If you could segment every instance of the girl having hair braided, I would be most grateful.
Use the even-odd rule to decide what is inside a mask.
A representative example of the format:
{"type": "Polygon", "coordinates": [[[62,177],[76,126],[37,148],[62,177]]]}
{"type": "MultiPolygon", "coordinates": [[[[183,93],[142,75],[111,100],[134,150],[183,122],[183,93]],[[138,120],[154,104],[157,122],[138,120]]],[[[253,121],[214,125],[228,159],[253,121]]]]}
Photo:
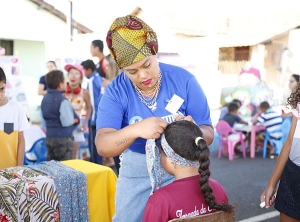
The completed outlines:
{"type": "MultiPolygon", "coordinates": [[[[182,218],[196,216],[211,213],[215,211],[221,211],[230,212],[235,208],[228,204],[228,197],[223,187],[216,181],[210,178],[210,174],[209,167],[210,163],[209,156],[210,152],[206,142],[203,138],[203,133],[197,125],[189,121],[183,120],[174,122],[168,125],[164,133],[161,138],[161,164],[165,171],[170,174],[175,176],[174,182],[155,191],[149,198],[144,213],[143,221],[167,221],[176,218],[182,218]]],[[[160,187],[158,181],[153,184],[158,185],[156,188],[160,187]]],[[[154,172],[154,177],[157,177],[157,172],[154,172]]],[[[149,173],[151,178],[151,173],[148,168],[149,173]]],[[[150,181],[155,181],[155,178],[150,181]]]]}

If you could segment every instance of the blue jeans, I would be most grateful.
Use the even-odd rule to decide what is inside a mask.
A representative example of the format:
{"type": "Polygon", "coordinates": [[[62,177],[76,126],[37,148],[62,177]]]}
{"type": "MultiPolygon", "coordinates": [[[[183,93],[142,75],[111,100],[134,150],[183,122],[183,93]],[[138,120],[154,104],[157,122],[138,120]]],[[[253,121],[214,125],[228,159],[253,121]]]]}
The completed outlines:
{"type": "Polygon", "coordinates": [[[42,128],[46,131],[46,123],[44,118],[43,117],[42,111],[40,108],[40,114],[41,124],[42,128]]]}
{"type": "Polygon", "coordinates": [[[89,126],[89,146],[91,158],[90,159],[91,162],[99,164],[102,164],[102,157],[98,154],[95,143],[94,140],[95,142],[96,132],[96,126],[89,126]]]}
{"type": "MultiPolygon", "coordinates": [[[[148,199],[151,192],[151,187],[150,180],[147,169],[146,159],[146,155],[130,151],[131,150],[125,150],[120,157],[120,165],[121,165],[117,182],[115,201],[115,207],[116,211],[113,217],[113,222],[141,222],[146,204],[148,199]]],[[[163,186],[164,186],[170,183],[174,180],[174,177],[166,173],[163,177],[163,186]]]]}

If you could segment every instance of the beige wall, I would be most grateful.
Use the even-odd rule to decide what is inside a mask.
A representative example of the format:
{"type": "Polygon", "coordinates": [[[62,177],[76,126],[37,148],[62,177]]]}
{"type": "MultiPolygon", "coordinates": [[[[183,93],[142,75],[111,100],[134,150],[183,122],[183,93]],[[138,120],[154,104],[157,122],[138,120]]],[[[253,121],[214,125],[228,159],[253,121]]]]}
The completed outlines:
{"type": "Polygon", "coordinates": [[[1,10],[0,17],[1,25],[1,29],[0,38],[15,39],[19,39],[40,41],[44,41],[48,39],[57,38],[63,39],[68,37],[69,31],[67,24],[63,21],[49,12],[45,10],[40,8],[35,4],[27,0],[9,0],[7,1],[1,1],[1,10]]]}
{"type": "Polygon", "coordinates": [[[266,73],[265,80],[267,84],[273,91],[274,95],[274,99],[278,99],[283,101],[284,102],[285,102],[285,98],[284,94],[286,94],[288,84],[287,82],[290,75],[286,73],[286,68],[282,67],[283,66],[282,61],[282,56],[284,49],[288,47],[289,41],[289,33],[286,34],[273,40],[270,44],[266,44],[265,47],[265,53],[264,64],[266,73]]]}
{"type": "Polygon", "coordinates": [[[300,35],[300,29],[294,29],[289,32],[289,40],[288,47],[292,54],[292,57],[291,57],[288,65],[291,73],[295,73],[300,74],[300,35]]]}
{"type": "Polygon", "coordinates": [[[14,40],[14,55],[18,57],[20,63],[22,75],[24,75],[34,77],[40,77],[40,76],[45,74],[46,69],[44,68],[46,67],[45,62],[45,46],[43,42],[39,41],[14,40]]]}
{"type": "Polygon", "coordinates": [[[288,86],[290,75],[295,73],[300,75],[300,29],[293,29],[286,34],[276,39],[272,40],[272,44],[266,44],[266,55],[264,61],[265,68],[266,72],[266,81],[268,85],[272,88],[277,96],[285,102],[287,97],[291,94],[288,86]]]}

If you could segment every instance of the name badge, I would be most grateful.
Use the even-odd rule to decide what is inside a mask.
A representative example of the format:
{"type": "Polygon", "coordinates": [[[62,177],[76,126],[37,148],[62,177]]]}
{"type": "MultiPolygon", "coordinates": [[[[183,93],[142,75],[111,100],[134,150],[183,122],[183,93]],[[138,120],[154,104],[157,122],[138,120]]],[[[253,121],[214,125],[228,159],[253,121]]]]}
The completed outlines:
{"type": "Polygon", "coordinates": [[[166,107],[165,108],[166,110],[170,112],[174,115],[175,115],[183,103],[184,101],[183,99],[175,94],[174,94],[172,98],[170,98],[172,99],[167,101],[168,103],[166,107]]]}

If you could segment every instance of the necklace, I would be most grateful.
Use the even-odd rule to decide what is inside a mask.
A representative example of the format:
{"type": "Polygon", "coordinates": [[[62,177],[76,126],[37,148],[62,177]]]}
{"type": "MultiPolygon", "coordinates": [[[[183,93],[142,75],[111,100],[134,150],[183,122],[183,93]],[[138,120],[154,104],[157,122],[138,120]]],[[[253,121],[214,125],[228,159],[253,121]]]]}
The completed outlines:
{"type": "Polygon", "coordinates": [[[147,98],[144,97],[142,92],[145,92],[141,90],[134,84],[133,85],[135,90],[140,100],[153,112],[157,109],[157,104],[156,100],[160,89],[162,76],[160,71],[159,74],[159,78],[155,86],[149,91],[154,91],[150,93],[151,97],[147,98]]]}
{"type": "MultiPolygon", "coordinates": [[[[148,91],[144,91],[140,89],[137,87],[138,90],[144,95],[151,95],[155,93],[157,89],[159,81],[158,80],[152,89],[148,91]]],[[[134,85],[136,86],[135,83],[134,85]]]]}

